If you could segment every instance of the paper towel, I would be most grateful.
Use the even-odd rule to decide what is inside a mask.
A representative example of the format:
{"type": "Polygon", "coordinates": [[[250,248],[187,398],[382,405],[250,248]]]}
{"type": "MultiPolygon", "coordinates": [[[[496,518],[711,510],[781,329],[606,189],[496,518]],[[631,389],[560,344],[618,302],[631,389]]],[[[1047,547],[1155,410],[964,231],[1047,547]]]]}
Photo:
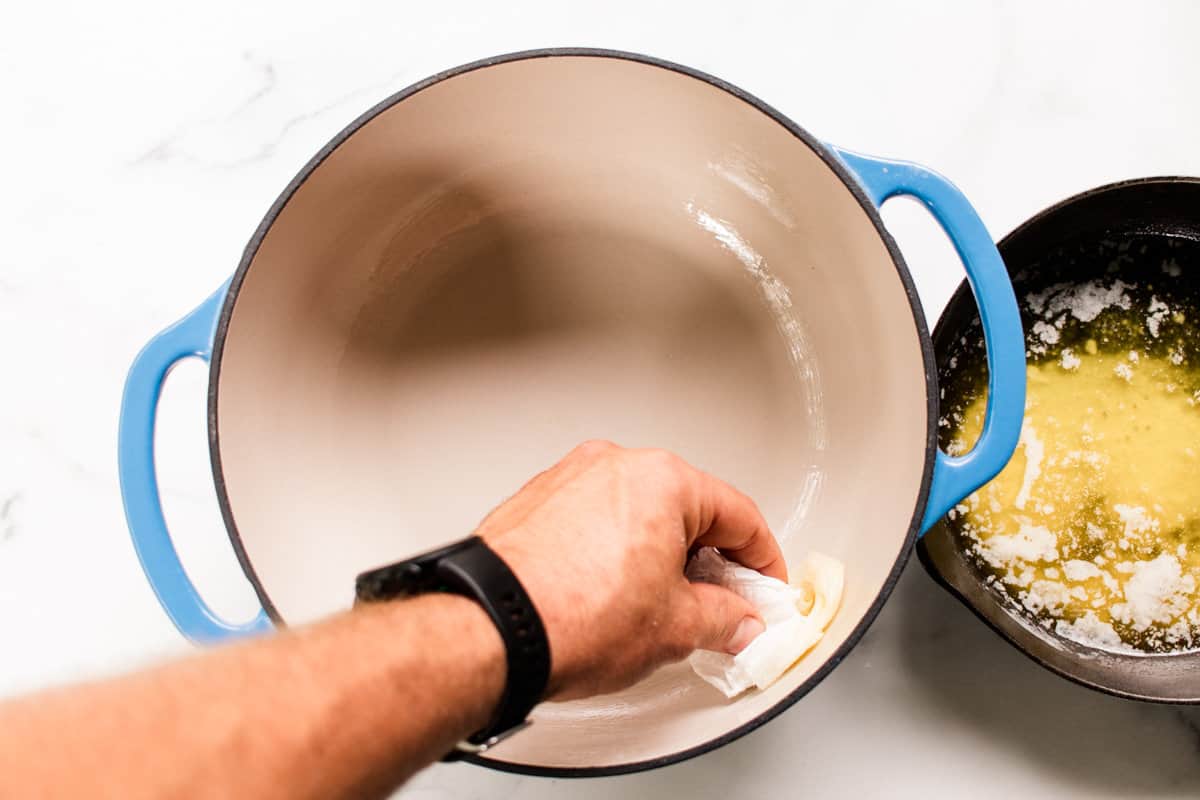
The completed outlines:
{"type": "Polygon", "coordinates": [[[753,687],[763,689],[773,683],[820,640],[838,608],[844,588],[844,567],[839,560],[812,552],[794,571],[794,583],[788,584],[727,560],[714,548],[700,548],[686,566],[688,580],[720,585],[742,596],[757,608],[765,624],[765,630],[736,656],[698,649],[689,658],[690,665],[699,676],[731,698],[753,687]]]}

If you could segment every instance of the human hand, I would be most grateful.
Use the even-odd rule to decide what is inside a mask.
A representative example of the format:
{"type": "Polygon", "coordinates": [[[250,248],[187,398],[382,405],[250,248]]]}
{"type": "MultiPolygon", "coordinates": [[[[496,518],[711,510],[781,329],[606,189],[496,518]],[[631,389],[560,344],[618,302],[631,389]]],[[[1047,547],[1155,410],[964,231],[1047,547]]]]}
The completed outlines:
{"type": "Polygon", "coordinates": [[[753,500],[664,450],[631,450],[598,440],[582,444],[492,512],[475,531],[508,563],[534,602],[549,636],[552,666],[547,698],[568,699],[615,691],[627,687],[665,663],[682,659],[698,648],[736,653],[764,630],[755,607],[731,591],[715,585],[688,583],[683,570],[692,547],[715,546],[731,559],[785,581],[786,567],[779,547],[753,500]]]}

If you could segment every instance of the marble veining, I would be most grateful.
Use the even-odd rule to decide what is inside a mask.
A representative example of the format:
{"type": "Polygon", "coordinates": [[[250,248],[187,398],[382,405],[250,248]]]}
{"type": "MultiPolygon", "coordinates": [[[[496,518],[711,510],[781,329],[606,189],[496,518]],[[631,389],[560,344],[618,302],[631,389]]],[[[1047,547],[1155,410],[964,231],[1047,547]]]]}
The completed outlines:
{"type": "Polygon", "coordinates": [[[17,506],[21,498],[21,491],[14,491],[0,502],[0,541],[5,541],[14,537],[18,533],[17,506]]]}
{"type": "MultiPolygon", "coordinates": [[[[15,7],[5,19],[13,35],[0,55],[6,163],[0,256],[0,615],[0,695],[108,673],[187,651],[142,577],[124,525],[116,476],[115,435],[120,391],[129,362],[148,337],[186,312],[232,272],[248,237],[284,185],[329,138],[376,102],[429,73],[484,56],[537,46],[590,45],[641,51],[695,66],[747,88],[817,135],[847,148],[926,163],[959,183],[996,236],[1066,195],[1112,180],[1156,174],[1200,174],[1199,52],[1193,43],[1200,7],[1189,2],[1044,2],[771,2],[659,4],[640,2],[483,4],[215,2],[188,8],[141,0],[99,5],[51,2],[15,7]],[[45,591],[50,572],[71,591],[45,591]]],[[[1013,650],[932,582],[913,561],[874,627],[834,673],[798,705],[751,735],[701,758],[649,773],[577,782],[509,775],[464,765],[434,765],[399,793],[404,798],[692,798],[767,797],[1178,798],[1200,796],[1200,709],[1138,704],[1094,693],[1054,676],[1013,650]]],[[[214,607],[244,619],[255,609],[216,514],[205,443],[203,369],[187,364],[170,381],[157,434],[161,481],[184,560],[214,607]]],[[[915,204],[897,201],[883,211],[902,248],[931,322],[961,279],[961,268],[935,224],[915,204]]]]}
{"type": "MultiPolygon", "coordinates": [[[[252,65],[259,74],[259,85],[240,103],[229,113],[220,117],[183,127],[132,160],[131,164],[135,166],[156,162],[163,162],[179,156],[175,149],[180,141],[197,128],[210,125],[214,126],[228,123],[250,108],[274,90],[279,80],[275,67],[267,62],[258,62],[250,51],[243,55],[245,60],[252,65]]],[[[304,118],[309,118],[316,114],[310,113],[288,120],[277,138],[260,146],[257,155],[240,161],[222,164],[221,166],[231,167],[269,157],[278,145],[278,140],[292,127],[304,118]]]]}
{"type": "Polygon", "coordinates": [[[278,94],[279,79],[277,69],[270,63],[258,59],[249,51],[243,55],[247,64],[253,67],[251,79],[258,85],[228,113],[183,125],[130,161],[131,167],[174,161],[185,161],[208,169],[234,169],[270,159],[275,155],[284,141],[297,127],[341,109],[350,109],[350,114],[342,124],[347,124],[376,102],[404,85],[400,80],[408,71],[401,72],[341,94],[332,100],[305,112],[286,116],[270,136],[252,143],[249,151],[215,158],[201,154],[205,148],[203,140],[206,135],[222,127],[240,123],[258,107],[266,104],[278,94]],[[363,106],[356,111],[355,102],[363,106]]]}

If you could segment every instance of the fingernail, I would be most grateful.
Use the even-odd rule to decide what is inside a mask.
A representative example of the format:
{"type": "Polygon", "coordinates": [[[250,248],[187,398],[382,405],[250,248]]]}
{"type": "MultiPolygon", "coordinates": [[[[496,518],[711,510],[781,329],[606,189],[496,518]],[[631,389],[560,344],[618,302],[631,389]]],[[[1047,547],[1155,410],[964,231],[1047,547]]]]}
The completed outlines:
{"type": "Polygon", "coordinates": [[[741,621],[727,645],[727,653],[736,654],[745,648],[748,644],[765,630],[765,626],[760,620],[748,616],[741,621]]]}

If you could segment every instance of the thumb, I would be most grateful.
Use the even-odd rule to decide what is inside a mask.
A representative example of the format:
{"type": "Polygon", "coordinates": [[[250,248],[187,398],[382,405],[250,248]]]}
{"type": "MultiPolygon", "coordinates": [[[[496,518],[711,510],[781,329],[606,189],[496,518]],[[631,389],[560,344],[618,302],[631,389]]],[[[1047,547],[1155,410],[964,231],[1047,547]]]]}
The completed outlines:
{"type": "Polygon", "coordinates": [[[766,629],[754,605],[728,589],[709,583],[693,583],[688,585],[695,600],[692,625],[693,648],[736,654],[766,629]]]}

